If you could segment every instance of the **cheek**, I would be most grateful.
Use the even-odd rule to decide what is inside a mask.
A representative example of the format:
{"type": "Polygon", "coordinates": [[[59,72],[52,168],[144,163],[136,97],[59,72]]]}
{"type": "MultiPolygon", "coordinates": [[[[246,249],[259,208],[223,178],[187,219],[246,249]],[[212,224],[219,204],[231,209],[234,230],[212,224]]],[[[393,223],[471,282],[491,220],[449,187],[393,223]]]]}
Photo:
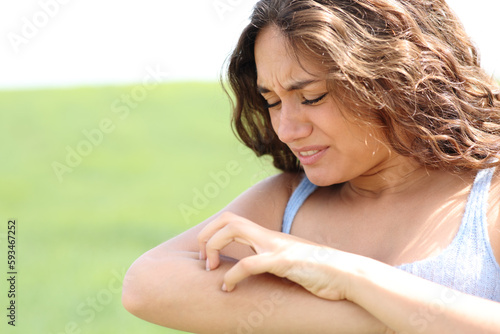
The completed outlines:
{"type": "Polygon", "coordinates": [[[351,134],[346,123],[345,119],[339,115],[337,111],[328,107],[326,107],[321,110],[317,110],[311,117],[311,121],[319,131],[325,134],[330,137],[335,137],[338,139],[346,139],[351,136],[351,134]]]}

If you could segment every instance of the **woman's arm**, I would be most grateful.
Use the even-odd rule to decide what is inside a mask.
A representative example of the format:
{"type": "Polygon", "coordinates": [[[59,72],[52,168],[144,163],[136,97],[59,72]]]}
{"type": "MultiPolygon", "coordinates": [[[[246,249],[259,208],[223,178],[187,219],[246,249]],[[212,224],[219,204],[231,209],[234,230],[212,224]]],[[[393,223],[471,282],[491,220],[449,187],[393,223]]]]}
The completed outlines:
{"type": "Polygon", "coordinates": [[[157,249],[148,254],[132,267],[125,279],[124,295],[123,299],[125,307],[133,314],[152,323],[189,332],[221,334],[228,333],[316,333],[386,333],[386,327],[363,309],[347,301],[334,302],[318,298],[295,284],[268,274],[253,276],[239,285],[237,290],[230,294],[224,292],[220,289],[223,275],[233,264],[231,260],[223,260],[219,269],[208,273],[205,269],[205,262],[198,260],[198,253],[183,252],[162,254],[161,250],[157,249]]]}
{"type": "MultiPolygon", "coordinates": [[[[249,247],[234,243],[222,252],[223,257],[217,270],[206,271],[205,261],[199,259],[198,234],[213,218],[144,254],[130,268],[124,280],[123,303],[127,310],[145,320],[167,327],[198,333],[360,333],[386,333],[387,327],[360,307],[348,301],[330,301],[316,297],[296,284],[270,274],[255,275],[240,283],[237,290],[230,294],[224,293],[221,289],[224,274],[234,265],[236,259],[240,259],[255,254],[249,247]]],[[[292,190],[290,185],[297,181],[291,175],[281,175],[269,179],[252,188],[229,205],[227,209],[260,223],[268,229],[276,231],[280,229],[284,209],[292,190]]]]}
{"type": "Polygon", "coordinates": [[[282,236],[273,231],[266,230],[246,219],[227,212],[209,224],[201,231],[199,239],[203,257],[207,257],[207,262],[212,270],[217,271],[219,252],[234,241],[251,246],[258,254],[242,259],[223,275],[223,290],[233,293],[238,291],[240,285],[246,278],[263,273],[268,273],[287,278],[299,284],[317,296],[329,300],[348,300],[361,307],[398,333],[437,333],[500,333],[500,303],[465,294],[423,279],[372,259],[315,244],[289,236],[282,236]]]}
{"type": "Polygon", "coordinates": [[[476,333],[500,333],[500,303],[484,299],[456,291],[426,280],[389,266],[367,258],[352,283],[349,299],[368,310],[368,311],[397,332],[410,334],[451,333],[457,334],[476,333]]]}

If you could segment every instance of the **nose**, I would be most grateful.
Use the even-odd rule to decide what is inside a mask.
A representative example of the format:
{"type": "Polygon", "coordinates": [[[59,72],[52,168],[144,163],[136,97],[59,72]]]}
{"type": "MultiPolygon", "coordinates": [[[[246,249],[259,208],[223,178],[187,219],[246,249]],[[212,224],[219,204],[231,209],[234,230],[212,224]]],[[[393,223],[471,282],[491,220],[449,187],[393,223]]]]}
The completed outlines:
{"type": "Polygon", "coordinates": [[[273,122],[275,125],[275,130],[280,140],[285,143],[288,144],[300,139],[307,137],[312,132],[312,125],[308,120],[304,111],[300,109],[300,105],[290,104],[286,104],[282,102],[281,109],[275,113],[277,113],[273,122]]]}

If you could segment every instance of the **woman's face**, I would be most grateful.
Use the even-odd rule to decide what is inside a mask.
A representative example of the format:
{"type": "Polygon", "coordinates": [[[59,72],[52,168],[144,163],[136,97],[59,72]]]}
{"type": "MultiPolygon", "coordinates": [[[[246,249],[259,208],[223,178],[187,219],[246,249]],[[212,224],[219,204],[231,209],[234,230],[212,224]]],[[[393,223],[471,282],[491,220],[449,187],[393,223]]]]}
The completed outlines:
{"type": "Polygon", "coordinates": [[[315,184],[323,186],[345,182],[360,176],[367,176],[376,173],[383,163],[389,159],[390,152],[380,139],[381,135],[372,127],[346,119],[341,112],[342,105],[337,104],[327,89],[327,83],[318,66],[305,63],[301,66],[296,59],[288,54],[284,38],[276,27],[272,26],[261,31],[257,38],[255,46],[255,57],[258,77],[257,82],[260,92],[267,102],[273,127],[280,140],[288,146],[301,162],[308,177],[315,184]]]}

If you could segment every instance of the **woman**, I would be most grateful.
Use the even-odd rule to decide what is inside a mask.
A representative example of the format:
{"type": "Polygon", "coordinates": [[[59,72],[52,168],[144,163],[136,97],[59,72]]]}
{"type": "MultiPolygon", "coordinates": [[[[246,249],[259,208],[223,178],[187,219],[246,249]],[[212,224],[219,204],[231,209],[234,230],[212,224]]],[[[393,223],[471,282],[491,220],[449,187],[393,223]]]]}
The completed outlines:
{"type": "Polygon", "coordinates": [[[479,67],[476,51],[444,0],[263,0],[258,3],[229,63],[229,82],[235,94],[234,126],[243,142],[260,156],[270,154],[281,173],[254,186],[210,219],[139,257],[125,278],[123,300],[127,310],[144,319],[168,327],[201,333],[499,333],[500,329],[500,179],[497,171],[500,147],[500,91],[479,67]]]}

